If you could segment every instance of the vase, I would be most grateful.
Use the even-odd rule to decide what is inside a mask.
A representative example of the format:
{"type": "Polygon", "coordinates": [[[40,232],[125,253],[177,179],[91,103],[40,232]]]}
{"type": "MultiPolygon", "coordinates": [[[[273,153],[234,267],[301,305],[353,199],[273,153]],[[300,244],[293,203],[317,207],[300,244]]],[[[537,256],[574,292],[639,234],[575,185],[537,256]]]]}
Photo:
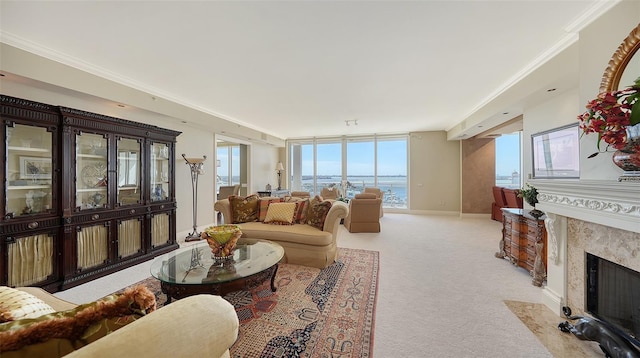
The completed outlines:
{"type": "Polygon", "coordinates": [[[627,136],[629,143],[626,147],[613,153],[612,161],[625,172],[618,178],[618,181],[640,181],[640,124],[627,128],[627,136]]]}

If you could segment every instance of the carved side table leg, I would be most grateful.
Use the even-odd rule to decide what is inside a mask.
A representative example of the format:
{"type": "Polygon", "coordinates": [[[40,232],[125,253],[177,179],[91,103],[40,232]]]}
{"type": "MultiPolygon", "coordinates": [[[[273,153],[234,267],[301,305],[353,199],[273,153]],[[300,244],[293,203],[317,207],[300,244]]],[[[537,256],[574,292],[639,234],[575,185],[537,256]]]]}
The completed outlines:
{"type": "Polygon", "coordinates": [[[534,265],[533,269],[531,273],[533,277],[532,284],[539,287],[542,286],[542,283],[546,277],[546,272],[541,255],[544,245],[543,241],[539,240],[541,241],[536,242],[535,246],[536,256],[534,261],[534,265]]]}
{"type": "Polygon", "coordinates": [[[499,251],[495,253],[495,257],[497,258],[504,259],[506,255],[505,251],[504,250],[504,238],[502,238],[499,243],[499,251]]]}

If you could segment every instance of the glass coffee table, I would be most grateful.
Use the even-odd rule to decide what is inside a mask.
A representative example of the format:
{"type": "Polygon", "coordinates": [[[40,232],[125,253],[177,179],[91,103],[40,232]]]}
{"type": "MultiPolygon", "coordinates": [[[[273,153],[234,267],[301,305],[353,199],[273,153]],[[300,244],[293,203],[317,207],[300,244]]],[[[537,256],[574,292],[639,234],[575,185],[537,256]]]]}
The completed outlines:
{"type": "Polygon", "coordinates": [[[159,256],[151,264],[151,275],[161,281],[161,289],[167,296],[167,303],[170,303],[172,298],[178,299],[197,294],[211,294],[223,296],[228,293],[241,290],[249,290],[259,286],[270,279],[272,291],[276,291],[274,281],[279,262],[284,257],[284,250],[280,245],[266,240],[250,239],[240,239],[232,257],[223,259],[214,259],[210,249],[206,242],[199,243],[159,256]]]}

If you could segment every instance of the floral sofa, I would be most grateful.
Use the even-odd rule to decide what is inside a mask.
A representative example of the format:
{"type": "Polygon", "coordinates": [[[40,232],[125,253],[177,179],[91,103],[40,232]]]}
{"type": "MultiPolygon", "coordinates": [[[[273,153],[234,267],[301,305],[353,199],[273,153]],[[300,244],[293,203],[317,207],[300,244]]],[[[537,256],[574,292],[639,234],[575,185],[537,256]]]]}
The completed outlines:
{"type": "Polygon", "coordinates": [[[324,200],[318,196],[311,198],[261,198],[256,195],[250,195],[246,197],[231,196],[227,199],[219,200],[214,204],[214,209],[222,213],[225,224],[237,224],[242,232],[242,237],[270,240],[279,244],[285,249],[285,255],[281,262],[320,268],[324,268],[332,264],[337,259],[337,237],[341,219],[347,218],[349,208],[344,202],[324,200]]]}
{"type": "Polygon", "coordinates": [[[12,288],[0,285],[0,329],[0,356],[4,358],[27,357],[172,357],[229,357],[229,349],[237,339],[239,323],[234,307],[220,296],[208,295],[196,295],[179,300],[155,310],[156,304],[154,295],[144,285],[128,289],[122,294],[109,296],[98,301],[79,305],[60,299],[40,288],[32,287],[12,288]]]}

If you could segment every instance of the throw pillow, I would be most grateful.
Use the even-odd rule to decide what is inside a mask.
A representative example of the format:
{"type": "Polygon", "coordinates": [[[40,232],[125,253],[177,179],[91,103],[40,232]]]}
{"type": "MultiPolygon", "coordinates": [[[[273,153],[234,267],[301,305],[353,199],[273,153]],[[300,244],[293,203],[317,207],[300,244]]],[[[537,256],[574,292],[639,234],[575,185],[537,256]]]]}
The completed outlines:
{"type": "Polygon", "coordinates": [[[268,208],[271,203],[277,203],[282,202],[282,198],[261,198],[260,197],[258,207],[259,205],[258,212],[258,221],[264,222],[265,219],[267,215],[268,208]]]}
{"type": "Polygon", "coordinates": [[[53,308],[40,299],[26,292],[6,286],[0,286],[0,323],[17,320],[25,318],[36,318],[42,315],[55,312],[53,308]]]}
{"type": "Polygon", "coordinates": [[[309,207],[307,211],[306,224],[307,224],[316,228],[323,230],[326,217],[332,204],[328,201],[324,201],[321,196],[315,196],[310,202],[309,207]]]}
{"type": "Polygon", "coordinates": [[[294,217],[294,222],[300,224],[305,224],[306,222],[306,218],[309,206],[309,199],[303,199],[296,202],[296,209],[294,217]]]}
{"type": "Polygon", "coordinates": [[[35,319],[23,319],[10,322],[0,325],[0,352],[4,358],[7,352],[19,350],[26,346],[34,345],[34,350],[43,350],[42,343],[51,349],[55,357],[58,350],[77,349],[96,340],[113,331],[155,310],[156,302],[154,294],[146,287],[140,285],[129,289],[122,294],[116,294],[108,296],[98,301],[78,306],[71,310],[51,313],[39,317],[35,319]],[[54,345],[49,347],[48,341],[54,340],[54,345]]]}
{"type": "Polygon", "coordinates": [[[229,196],[230,209],[231,213],[231,223],[236,224],[246,222],[253,222],[258,220],[258,207],[259,195],[253,194],[245,197],[239,196],[229,196]]]}
{"type": "Polygon", "coordinates": [[[273,203],[269,205],[267,214],[264,223],[278,224],[289,225],[293,224],[293,221],[296,207],[296,203],[273,203]]]}

